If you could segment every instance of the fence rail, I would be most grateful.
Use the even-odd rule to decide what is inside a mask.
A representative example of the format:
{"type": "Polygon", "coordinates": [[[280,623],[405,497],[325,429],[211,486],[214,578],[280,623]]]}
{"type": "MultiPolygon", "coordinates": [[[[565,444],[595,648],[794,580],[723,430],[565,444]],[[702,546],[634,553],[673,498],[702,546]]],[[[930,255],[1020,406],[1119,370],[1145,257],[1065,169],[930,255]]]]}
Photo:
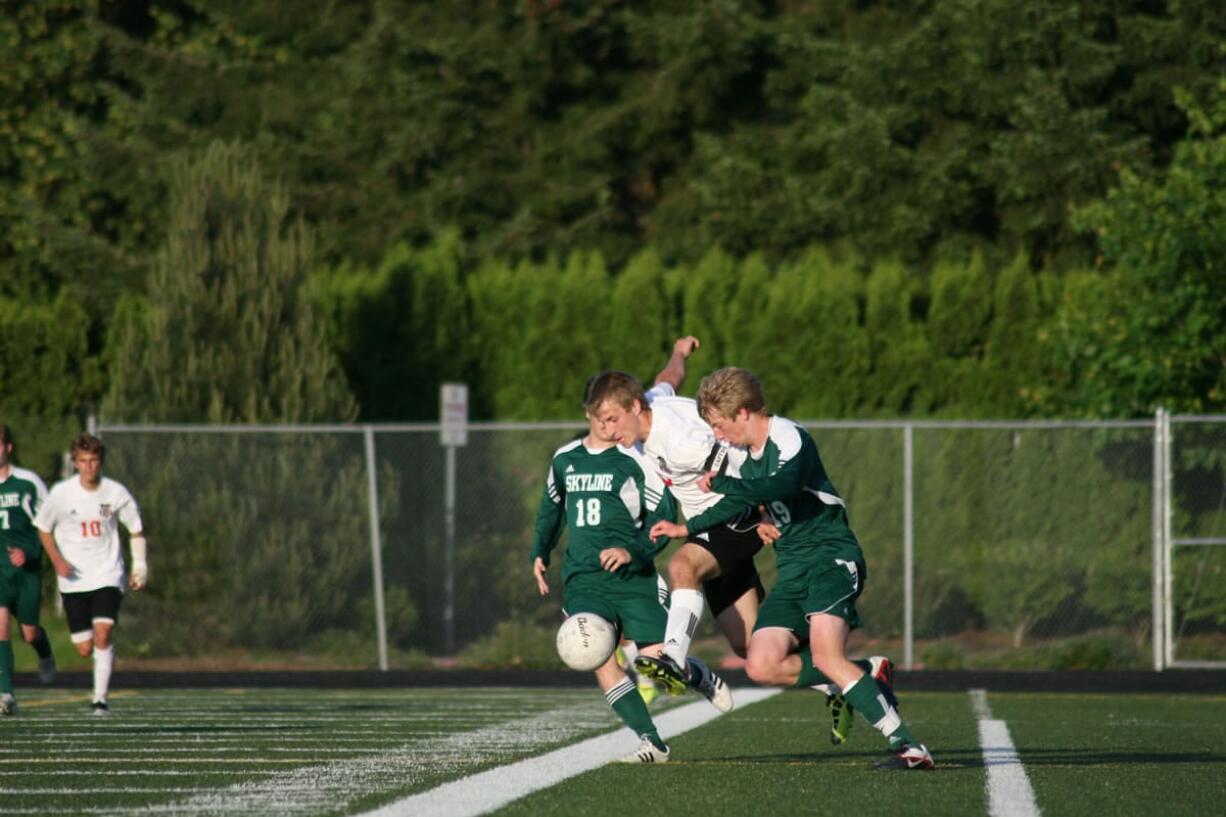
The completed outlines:
{"type": "MultiPolygon", "coordinates": [[[[537,647],[513,642],[556,623],[558,598],[538,599],[527,564],[533,517],[551,452],[585,428],[579,423],[469,423],[466,446],[444,445],[439,424],[313,425],[94,425],[108,441],[108,472],[130,487],[142,507],[155,549],[156,586],[125,607],[125,626],[150,656],[182,654],[203,643],[209,650],[350,655],[384,669],[425,657],[474,652],[514,663],[537,647]]],[[[1160,410],[1152,421],[807,421],[865,549],[870,574],[861,606],[866,625],[859,637],[896,651],[906,666],[1026,667],[1083,661],[1155,667],[1226,666],[1226,550],[1212,546],[1226,544],[1226,416],[1172,416],[1160,410]]],[[[774,575],[773,554],[765,552],[759,564],[769,587],[774,575]]]]}

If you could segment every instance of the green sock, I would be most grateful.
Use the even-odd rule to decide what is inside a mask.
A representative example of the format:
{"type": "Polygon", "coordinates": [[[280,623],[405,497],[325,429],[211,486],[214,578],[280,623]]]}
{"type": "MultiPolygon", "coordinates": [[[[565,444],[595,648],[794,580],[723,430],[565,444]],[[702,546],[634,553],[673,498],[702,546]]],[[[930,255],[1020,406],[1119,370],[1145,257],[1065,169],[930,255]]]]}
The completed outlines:
{"type": "Polygon", "coordinates": [[[10,640],[4,640],[0,642],[0,693],[13,693],[13,682],[14,660],[10,640]]]}
{"type": "Polygon", "coordinates": [[[51,656],[51,646],[48,638],[45,629],[40,626],[35,640],[29,643],[35,651],[41,660],[51,656]]]}
{"type": "Polygon", "coordinates": [[[605,692],[606,698],[614,711],[636,735],[650,740],[659,749],[663,751],[668,748],[661,738],[648,710],[634,683],[628,678],[605,692]]]}
{"type": "Polygon", "coordinates": [[[891,748],[897,748],[905,743],[916,742],[896,710],[890,706],[872,678],[866,674],[843,690],[845,697],[860,714],[876,729],[886,736],[890,743],[891,748]]]}
{"type": "Polygon", "coordinates": [[[796,688],[808,688],[820,684],[827,684],[831,683],[830,679],[814,667],[810,648],[804,645],[799,653],[801,667],[798,679],[794,686],[796,688]]]}

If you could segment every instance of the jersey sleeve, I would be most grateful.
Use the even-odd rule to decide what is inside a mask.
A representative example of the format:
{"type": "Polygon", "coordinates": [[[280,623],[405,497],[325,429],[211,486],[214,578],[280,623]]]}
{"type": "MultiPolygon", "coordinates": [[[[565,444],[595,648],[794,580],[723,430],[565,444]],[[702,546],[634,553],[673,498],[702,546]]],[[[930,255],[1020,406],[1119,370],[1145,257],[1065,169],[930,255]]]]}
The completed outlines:
{"type": "Polygon", "coordinates": [[[664,382],[655,384],[651,389],[646,391],[644,397],[648,406],[656,399],[660,397],[674,397],[676,393],[671,384],[664,382]]]}
{"type": "Polygon", "coordinates": [[[565,522],[565,496],[563,484],[556,478],[555,466],[551,462],[535,521],[535,536],[530,558],[530,562],[534,562],[539,556],[547,567],[550,562],[550,555],[559,537],[565,522]]]}
{"type": "Polygon", "coordinates": [[[53,533],[55,525],[57,521],[57,493],[53,491],[40,504],[33,521],[35,527],[44,532],[49,533],[53,533]]]}
{"type": "Polygon", "coordinates": [[[632,568],[642,568],[654,565],[654,559],[669,543],[669,537],[659,537],[654,541],[649,538],[648,533],[656,521],[676,519],[677,503],[671,492],[658,474],[652,468],[644,468],[644,493],[647,500],[641,534],[635,547],[629,549],[632,557],[632,568]]]}
{"type": "Polygon", "coordinates": [[[143,525],[138,506],[128,489],[123,488],[121,494],[121,504],[117,512],[118,519],[131,534],[143,532],[143,525]]]}
{"type": "Polygon", "coordinates": [[[750,478],[717,477],[712,480],[712,490],[722,493],[728,498],[751,504],[787,499],[805,490],[807,478],[816,459],[816,450],[810,441],[801,444],[791,457],[781,464],[774,473],[764,477],[750,478]]]}
{"type": "MultiPolygon", "coordinates": [[[[701,513],[686,520],[686,528],[692,534],[732,520],[745,512],[748,502],[725,495],[722,499],[701,513]]],[[[712,483],[712,490],[716,492],[715,481],[723,478],[718,476],[712,483]]]]}

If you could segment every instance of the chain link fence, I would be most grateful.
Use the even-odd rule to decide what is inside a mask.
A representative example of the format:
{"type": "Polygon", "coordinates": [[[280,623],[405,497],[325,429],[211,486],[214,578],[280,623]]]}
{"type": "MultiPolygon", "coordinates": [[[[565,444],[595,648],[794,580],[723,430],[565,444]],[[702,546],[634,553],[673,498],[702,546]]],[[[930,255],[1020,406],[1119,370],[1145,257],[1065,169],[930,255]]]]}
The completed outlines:
{"type": "MultiPolygon", "coordinates": [[[[205,427],[100,425],[108,446],[107,473],[128,486],[140,504],[150,539],[151,589],[124,602],[125,656],[170,661],[197,659],[266,666],[415,666],[457,660],[476,665],[545,665],[554,662],[551,633],[559,620],[561,550],[550,573],[555,595],[538,596],[528,561],[536,510],[553,450],[586,430],[580,424],[469,424],[464,446],[444,446],[438,425],[205,427]]],[[[1226,662],[1226,570],[1223,505],[1226,500],[1226,418],[1159,418],[1156,422],[1054,423],[823,422],[809,424],[865,550],[869,573],[853,650],[888,652],[908,665],[938,668],[1157,667],[1226,662]]],[[[766,548],[758,558],[768,589],[775,577],[773,554],[766,548]]],[[[718,645],[709,620],[700,633],[718,645]]]]}

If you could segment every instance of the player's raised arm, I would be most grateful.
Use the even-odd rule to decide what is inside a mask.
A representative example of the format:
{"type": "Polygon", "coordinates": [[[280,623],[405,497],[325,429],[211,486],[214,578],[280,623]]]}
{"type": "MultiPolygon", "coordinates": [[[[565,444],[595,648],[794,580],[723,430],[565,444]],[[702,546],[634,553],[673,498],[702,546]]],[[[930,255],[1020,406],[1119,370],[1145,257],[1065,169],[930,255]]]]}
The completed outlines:
{"type": "Polygon", "coordinates": [[[681,383],[685,380],[686,370],[685,361],[693,352],[700,348],[700,341],[695,336],[686,336],[675,341],[671,356],[665,367],[659,372],[654,380],[655,385],[666,383],[672,387],[674,391],[679,390],[681,383]]]}

